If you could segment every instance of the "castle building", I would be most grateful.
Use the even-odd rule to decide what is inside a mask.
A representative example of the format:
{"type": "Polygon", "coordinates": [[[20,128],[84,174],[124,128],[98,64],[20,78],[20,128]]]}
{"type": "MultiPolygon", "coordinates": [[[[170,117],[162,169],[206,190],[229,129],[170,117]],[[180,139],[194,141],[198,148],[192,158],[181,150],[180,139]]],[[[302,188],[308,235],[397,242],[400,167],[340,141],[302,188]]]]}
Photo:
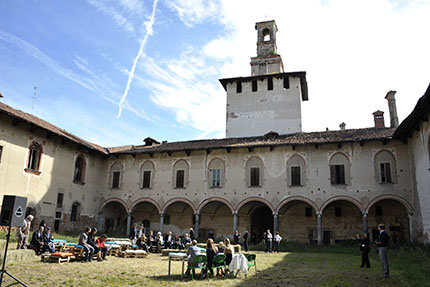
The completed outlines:
{"type": "Polygon", "coordinates": [[[150,230],[183,234],[193,227],[201,239],[212,237],[217,239],[232,235],[235,230],[249,229],[253,243],[259,242],[264,231],[268,229],[279,231],[286,240],[327,244],[351,238],[365,230],[375,234],[378,223],[385,222],[393,240],[401,242],[430,242],[430,236],[430,182],[430,87],[407,118],[398,126],[394,90],[387,93],[390,115],[390,127],[385,127],[383,111],[374,112],[375,127],[348,130],[342,123],[339,130],[304,133],[301,127],[301,101],[308,101],[306,72],[285,72],[281,56],[277,54],[276,38],[277,28],[275,21],[257,22],[257,56],[251,59],[251,76],[224,79],[220,80],[227,94],[227,113],[226,138],[177,142],[160,142],[150,137],[144,139],[144,144],[115,147],[102,147],[84,140],[32,115],[16,110],[0,101],[0,194],[13,194],[28,197],[27,213],[33,213],[39,221],[43,219],[57,231],[78,230],[90,225],[112,234],[125,234],[134,222],[142,223],[150,230]]]}

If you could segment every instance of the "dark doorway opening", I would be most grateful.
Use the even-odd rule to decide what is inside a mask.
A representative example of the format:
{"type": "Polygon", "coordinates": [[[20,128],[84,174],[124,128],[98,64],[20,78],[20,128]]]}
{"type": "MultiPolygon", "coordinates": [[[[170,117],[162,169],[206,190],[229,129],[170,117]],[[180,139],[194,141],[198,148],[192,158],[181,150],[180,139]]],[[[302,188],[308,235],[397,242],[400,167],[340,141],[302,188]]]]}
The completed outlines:
{"type": "Polygon", "coordinates": [[[323,233],[323,244],[326,245],[330,245],[331,238],[331,234],[330,230],[324,230],[323,233]]]}
{"type": "Polygon", "coordinates": [[[272,234],[273,234],[273,217],[272,212],[270,208],[266,206],[262,206],[253,211],[251,217],[251,243],[253,244],[257,244],[263,240],[263,235],[269,228],[272,234]]]}

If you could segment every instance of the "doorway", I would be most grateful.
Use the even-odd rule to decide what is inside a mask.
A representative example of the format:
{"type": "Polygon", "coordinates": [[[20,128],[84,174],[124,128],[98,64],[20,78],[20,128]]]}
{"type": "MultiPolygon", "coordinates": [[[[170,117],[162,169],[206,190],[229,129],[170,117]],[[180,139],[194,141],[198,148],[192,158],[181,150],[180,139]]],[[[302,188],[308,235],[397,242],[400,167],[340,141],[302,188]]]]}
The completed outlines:
{"type": "Polygon", "coordinates": [[[251,219],[251,243],[253,244],[257,244],[263,240],[263,235],[269,228],[272,233],[273,233],[273,219],[272,212],[270,208],[266,206],[261,206],[252,212],[251,219]]]}

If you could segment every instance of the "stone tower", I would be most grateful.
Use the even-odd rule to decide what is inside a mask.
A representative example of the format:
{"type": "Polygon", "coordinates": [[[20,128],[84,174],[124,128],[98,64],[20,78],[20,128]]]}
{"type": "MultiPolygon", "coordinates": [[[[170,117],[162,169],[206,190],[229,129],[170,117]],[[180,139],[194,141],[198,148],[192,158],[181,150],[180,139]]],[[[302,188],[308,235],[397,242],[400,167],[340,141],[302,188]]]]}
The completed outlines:
{"type": "Polygon", "coordinates": [[[301,101],[308,100],[306,72],[284,72],[281,56],[277,54],[276,36],[277,28],[274,20],[256,23],[257,37],[257,56],[251,58],[251,76],[223,79],[219,79],[227,93],[226,138],[262,136],[269,132],[275,132],[279,134],[290,134],[302,131],[301,116],[301,101]]]}
{"type": "Polygon", "coordinates": [[[251,57],[251,75],[255,76],[267,74],[278,73],[284,72],[284,69],[281,56],[277,54],[276,34],[277,30],[277,26],[274,20],[261,22],[256,23],[255,27],[257,31],[257,57],[251,57]]]}

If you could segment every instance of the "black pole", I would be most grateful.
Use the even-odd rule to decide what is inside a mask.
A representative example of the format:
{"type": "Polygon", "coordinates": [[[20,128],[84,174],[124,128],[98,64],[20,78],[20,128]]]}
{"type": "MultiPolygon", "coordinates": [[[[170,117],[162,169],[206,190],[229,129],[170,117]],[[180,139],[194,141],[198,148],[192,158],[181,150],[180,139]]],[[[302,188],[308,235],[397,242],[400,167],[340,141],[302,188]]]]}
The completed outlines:
{"type": "Polygon", "coordinates": [[[26,285],[18,279],[6,271],[5,268],[7,254],[9,241],[10,237],[11,226],[9,225],[8,229],[8,233],[6,237],[6,244],[4,256],[3,261],[2,268],[0,272],[1,273],[0,278],[0,287],[2,286],[3,276],[4,272],[5,273],[16,281],[20,284],[25,287],[29,287],[26,285]]]}

